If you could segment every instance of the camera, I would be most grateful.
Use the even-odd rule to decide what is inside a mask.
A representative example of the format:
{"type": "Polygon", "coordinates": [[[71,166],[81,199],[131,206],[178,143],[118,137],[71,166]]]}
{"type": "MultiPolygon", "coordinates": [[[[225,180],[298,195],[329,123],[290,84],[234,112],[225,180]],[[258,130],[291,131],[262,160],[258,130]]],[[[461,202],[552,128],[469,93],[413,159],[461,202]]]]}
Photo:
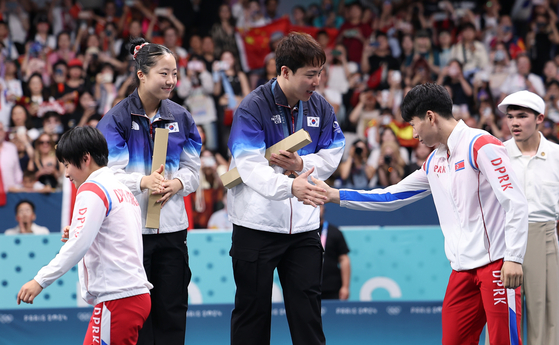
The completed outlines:
{"type": "Polygon", "coordinates": [[[390,155],[385,155],[384,158],[384,162],[386,165],[390,165],[392,161],[392,156],[390,155]]]}
{"type": "Polygon", "coordinates": [[[358,146],[356,147],[355,148],[355,154],[359,156],[361,156],[363,152],[363,148],[358,146]]]}

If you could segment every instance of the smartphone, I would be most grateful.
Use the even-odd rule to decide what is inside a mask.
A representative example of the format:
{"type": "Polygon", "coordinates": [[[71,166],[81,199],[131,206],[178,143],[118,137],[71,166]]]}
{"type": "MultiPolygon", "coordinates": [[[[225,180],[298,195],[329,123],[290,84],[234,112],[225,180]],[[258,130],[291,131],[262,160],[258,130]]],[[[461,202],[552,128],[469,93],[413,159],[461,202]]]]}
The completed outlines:
{"type": "Polygon", "coordinates": [[[168,12],[167,8],[159,7],[154,10],[154,14],[157,16],[159,16],[163,17],[167,16],[168,12]]]}
{"type": "Polygon", "coordinates": [[[337,50],[332,50],[332,55],[335,56],[341,56],[341,51],[337,50]]]}

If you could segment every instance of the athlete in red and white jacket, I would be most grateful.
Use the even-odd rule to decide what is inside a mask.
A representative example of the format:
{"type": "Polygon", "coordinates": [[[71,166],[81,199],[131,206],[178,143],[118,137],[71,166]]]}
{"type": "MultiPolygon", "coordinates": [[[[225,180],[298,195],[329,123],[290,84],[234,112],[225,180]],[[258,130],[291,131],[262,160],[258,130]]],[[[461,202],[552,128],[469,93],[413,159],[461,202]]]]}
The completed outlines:
{"type": "Polygon", "coordinates": [[[140,207],[134,196],[126,186],[117,179],[111,170],[107,167],[108,157],[107,143],[99,130],[88,127],[77,127],[64,134],[58,143],[56,153],[58,158],[66,168],[65,175],[73,182],[77,189],[77,195],[72,218],[71,226],[63,231],[63,242],[66,242],[52,261],[40,270],[34,278],[23,286],[17,296],[17,302],[33,303],[35,297],[74,266],[78,264],[81,293],[85,301],[94,307],[84,344],[136,344],[138,333],[149,315],[151,303],[148,290],[154,287],[147,279],[143,264],[143,251],[141,213],[140,207]]]}
{"type": "Polygon", "coordinates": [[[499,140],[484,131],[467,127],[463,121],[454,119],[452,115],[452,100],[443,86],[432,84],[415,86],[406,96],[402,104],[402,117],[414,127],[414,137],[435,149],[421,168],[397,184],[386,188],[369,191],[336,190],[313,178],[313,182],[327,190],[327,201],[338,203],[344,207],[366,210],[390,211],[411,203],[432,193],[445,239],[445,251],[453,269],[448,284],[442,311],[444,345],[477,344],[486,320],[491,344],[519,344],[520,318],[520,287],[523,275],[522,266],[527,243],[528,221],[528,209],[526,199],[518,183],[504,146],[499,140]]]}
{"type": "Polygon", "coordinates": [[[467,270],[483,266],[500,259],[522,263],[526,247],[527,225],[526,199],[519,186],[508,157],[506,149],[500,141],[486,132],[469,127],[460,120],[448,138],[448,147],[442,145],[433,151],[421,168],[397,184],[386,188],[366,191],[340,190],[340,206],[355,209],[379,211],[392,211],[432,194],[445,240],[445,251],[452,268],[457,271],[467,270]]]}
{"type": "Polygon", "coordinates": [[[112,171],[107,167],[103,167],[91,174],[78,190],[68,240],[59,253],[48,265],[42,268],[34,278],[44,289],[78,263],[78,269],[82,296],[87,303],[94,305],[107,301],[148,293],[153,286],[148,282],[143,266],[143,249],[141,231],[141,219],[140,208],[134,196],[126,186],[117,180],[112,171]]]}

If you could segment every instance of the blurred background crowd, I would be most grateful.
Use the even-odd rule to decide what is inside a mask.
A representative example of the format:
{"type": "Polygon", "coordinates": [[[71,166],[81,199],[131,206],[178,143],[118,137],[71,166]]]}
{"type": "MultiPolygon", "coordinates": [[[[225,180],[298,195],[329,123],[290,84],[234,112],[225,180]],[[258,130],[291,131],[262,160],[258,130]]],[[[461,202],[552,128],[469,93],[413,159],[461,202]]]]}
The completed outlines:
{"type": "Polygon", "coordinates": [[[56,159],[54,149],[60,135],[74,126],[94,126],[108,110],[134,90],[132,57],[129,53],[129,38],[141,36],[150,42],[164,44],[177,55],[178,82],[171,99],[186,107],[193,115],[203,139],[200,189],[190,196],[195,228],[228,228],[225,193],[219,177],[228,167],[227,139],[236,107],[252,90],[276,76],[274,50],[276,44],[291,28],[311,33],[324,48],[328,58],[317,90],[333,107],[347,140],[346,152],[338,170],[328,182],[335,186],[361,189],[395,184],[420,166],[432,151],[412,138],[412,128],[401,119],[400,108],[401,100],[413,86],[428,82],[442,84],[448,89],[454,103],[453,114],[472,127],[483,128],[502,140],[510,139],[510,133],[496,105],[509,93],[527,89],[538,94],[546,101],[546,118],[539,129],[548,139],[557,142],[559,115],[559,0],[462,1],[360,0],[325,0],[305,6],[295,5],[288,14],[279,12],[279,0],[193,0],[187,1],[117,0],[80,1],[70,0],[0,0],[0,188],[7,192],[52,192],[60,189],[65,169],[56,159]]]}

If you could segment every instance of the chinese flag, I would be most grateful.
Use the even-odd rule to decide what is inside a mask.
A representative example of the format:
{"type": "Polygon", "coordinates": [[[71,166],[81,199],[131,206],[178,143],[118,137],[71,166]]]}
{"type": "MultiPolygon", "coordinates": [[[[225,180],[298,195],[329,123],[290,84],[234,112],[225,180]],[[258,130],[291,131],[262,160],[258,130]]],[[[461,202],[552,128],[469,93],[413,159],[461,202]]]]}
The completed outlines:
{"type": "MultiPolygon", "coordinates": [[[[270,52],[269,42],[271,34],[275,32],[281,32],[285,35],[292,31],[303,32],[307,33],[316,38],[316,34],[320,29],[314,27],[292,26],[287,15],[281,18],[265,26],[251,29],[245,32],[237,32],[237,44],[239,48],[243,67],[247,71],[255,69],[262,68],[264,64],[264,59],[270,52]]],[[[325,29],[331,38],[330,45],[333,45],[336,37],[338,33],[336,29],[325,29]]]]}

